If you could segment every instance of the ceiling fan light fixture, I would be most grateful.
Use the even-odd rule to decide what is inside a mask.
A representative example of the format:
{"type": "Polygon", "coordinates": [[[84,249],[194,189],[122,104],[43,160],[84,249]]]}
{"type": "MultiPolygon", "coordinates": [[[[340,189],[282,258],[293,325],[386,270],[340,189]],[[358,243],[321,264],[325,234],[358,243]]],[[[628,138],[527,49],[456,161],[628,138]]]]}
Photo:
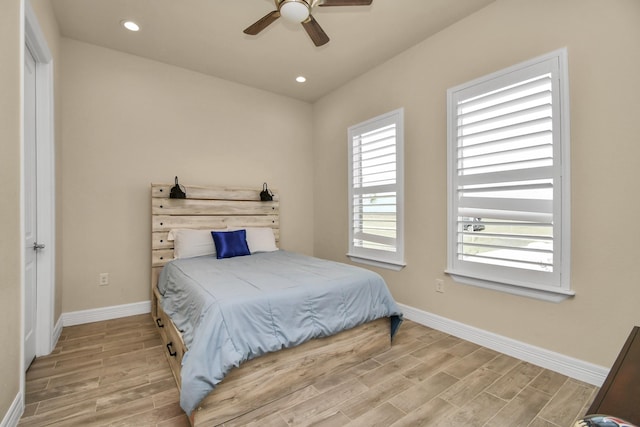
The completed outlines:
{"type": "Polygon", "coordinates": [[[302,0],[284,0],[280,5],[279,10],[282,17],[288,21],[296,23],[300,23],[305,21],[309,17],[310,13],[310,6],[306,1],[302,0]]]}

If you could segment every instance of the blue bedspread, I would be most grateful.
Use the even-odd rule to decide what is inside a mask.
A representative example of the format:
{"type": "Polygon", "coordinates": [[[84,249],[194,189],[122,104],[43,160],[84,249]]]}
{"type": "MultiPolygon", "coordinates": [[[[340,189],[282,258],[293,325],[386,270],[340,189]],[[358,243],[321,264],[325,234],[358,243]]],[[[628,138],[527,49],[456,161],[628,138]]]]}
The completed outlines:
{"type": "Polygon", "coordinates": [[[191,414],[198,404],[233,367],[263,354],[298,345],[313,338],[328,336],[382,317],[392,317],[391,337],[402,320],[402,313],[390,294],[382,277],[370,270],[280,250],[273,252],[218,260],[212,257],[203,257],[175,260],[165,266],[160,276],[158,287],[163,296],[162,307],[182,332],[188,350],[183,359],[181,405],[187,414],[191,414]]]}

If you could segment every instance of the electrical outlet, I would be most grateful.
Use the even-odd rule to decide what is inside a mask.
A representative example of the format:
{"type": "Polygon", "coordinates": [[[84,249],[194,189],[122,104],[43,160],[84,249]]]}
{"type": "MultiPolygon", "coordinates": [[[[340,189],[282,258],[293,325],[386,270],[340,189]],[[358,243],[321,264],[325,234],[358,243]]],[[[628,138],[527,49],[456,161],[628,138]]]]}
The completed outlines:
{"type": "Polygon", "coordinates": [[[109,273],[100,273],[99,276],[99,283],[98,281],[99,286],[107,286],[109,283],[109,273]]]}
{"type": "Polygon", "coordinates": [[[441,279],[436,279],[435,282],[436,288],[436,292],[443,293],[445,292],[444,283],[445,282],[441,279]]]}

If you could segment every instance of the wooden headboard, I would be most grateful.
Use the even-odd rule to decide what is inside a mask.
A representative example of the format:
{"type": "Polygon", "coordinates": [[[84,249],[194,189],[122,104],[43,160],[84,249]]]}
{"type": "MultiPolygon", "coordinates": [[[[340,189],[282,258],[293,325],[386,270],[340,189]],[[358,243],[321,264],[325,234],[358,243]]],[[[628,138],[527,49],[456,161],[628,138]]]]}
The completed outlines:
{"type": "Polygon", "coordinates": [[[261,185],[254,188],[185,186],[186,199],[169,199],[169,193],[174,184],[151,184],[151,195],[152,251],[151,262],[152,308],[155,308],[155,296],[154,291],[160,271],[167,262],[173,259],[173,241],[167,241],[168,232],[175,228],[208,229],[231,227],[272,227],[277,241],[279,241],[279,198],[277,192],[272,190],[274,201],[260,201],[261,185]]]}

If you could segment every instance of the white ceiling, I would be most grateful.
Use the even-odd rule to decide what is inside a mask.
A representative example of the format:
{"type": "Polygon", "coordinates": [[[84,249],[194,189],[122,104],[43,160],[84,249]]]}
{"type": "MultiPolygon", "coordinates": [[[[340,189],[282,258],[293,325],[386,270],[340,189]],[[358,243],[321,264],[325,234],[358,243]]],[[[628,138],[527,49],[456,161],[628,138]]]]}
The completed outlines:
{"type": "Polygon", "coordinates": [[[489,4],[495,0],[374,0],[371,6],[316,7],[312,14],[332,40],[320,48],[314,46],[301,25],[278,20],[256,36],[245,35],[242,30],[276,8],[273,0],[51,0],[63,36],[170,64],[302,100],[312,102],[379,64],[489,4]],[[135,20],[142,27],[138,33],[128,32],[120,24],[123,19],[135,20]],[[305,75],[308,81],[303,84],[294,82],[297,75],[305,75]]]}

